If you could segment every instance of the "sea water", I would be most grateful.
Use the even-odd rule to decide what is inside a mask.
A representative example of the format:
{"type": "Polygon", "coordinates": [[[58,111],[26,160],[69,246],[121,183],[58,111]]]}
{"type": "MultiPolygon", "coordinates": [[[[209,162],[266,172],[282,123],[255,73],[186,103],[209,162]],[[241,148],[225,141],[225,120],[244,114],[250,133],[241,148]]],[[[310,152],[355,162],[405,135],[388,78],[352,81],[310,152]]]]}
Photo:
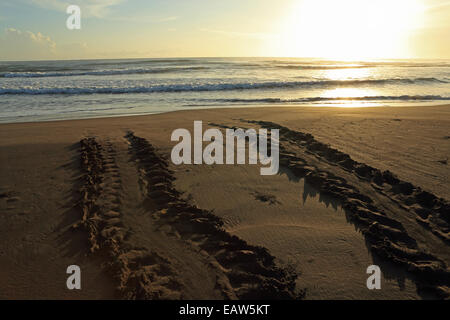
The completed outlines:
{"type": "Polygon", "coordinates": [[[140,59],[18,62],[0,62],[0,123],[87,118],[158,113],[179,110],[202,108],[250,106],[286,106],[297,105],[320,106],[390,106],[444,104],[450,102],[450,60],[345,61],[327,61],[316,59],[272,58],[175,58],[171,59],[140,59]]]}

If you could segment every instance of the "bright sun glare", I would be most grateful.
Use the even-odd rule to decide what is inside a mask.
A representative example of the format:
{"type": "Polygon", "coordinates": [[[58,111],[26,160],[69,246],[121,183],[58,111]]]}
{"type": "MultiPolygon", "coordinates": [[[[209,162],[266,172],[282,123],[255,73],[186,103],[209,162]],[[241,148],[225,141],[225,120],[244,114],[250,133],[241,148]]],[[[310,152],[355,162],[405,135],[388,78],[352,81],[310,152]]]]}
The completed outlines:
{"type": "Polygon", "coordinates": [[[281,33],[281,43],[279,47],[283,56],[291,56],[316,57],[339,60],[362,60],[367,59],[409,57],[408,38],[412,31],[422,25],[424,6],[420,0],[298,0],[283,24],[283,29],[281,33]]]}

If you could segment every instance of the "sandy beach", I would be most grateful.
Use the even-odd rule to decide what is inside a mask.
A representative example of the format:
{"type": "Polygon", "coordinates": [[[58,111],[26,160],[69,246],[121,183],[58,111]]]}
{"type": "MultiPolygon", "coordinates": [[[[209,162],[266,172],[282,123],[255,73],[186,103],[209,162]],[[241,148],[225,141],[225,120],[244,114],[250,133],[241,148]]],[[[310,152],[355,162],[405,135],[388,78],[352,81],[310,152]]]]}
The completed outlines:
{"type": "Polygon", "coordinates": [[[32,123],[0,124],[0,299],[332,299],[441,299],[450,297],[450,193],[449,189],[450,105],[435,106],[352,108],[266,107],[193,110],[150,115],[32,123]],[[170,160],[171,149],[176,143],[170,140],[172,131],[181,127],[192,131],[194,120],[202,120],[204,128],[255,128],[280,129],[280,173],[272,176],[259,175],[259,165],[174,165],[170,160]],[[82,272],[82,290],[68,290],[66,285],[68,265],[79,265],[82,272]],[[381,290],[368,290],[366,268],[371,265],[379,265],[382,272],[381,290]]]}

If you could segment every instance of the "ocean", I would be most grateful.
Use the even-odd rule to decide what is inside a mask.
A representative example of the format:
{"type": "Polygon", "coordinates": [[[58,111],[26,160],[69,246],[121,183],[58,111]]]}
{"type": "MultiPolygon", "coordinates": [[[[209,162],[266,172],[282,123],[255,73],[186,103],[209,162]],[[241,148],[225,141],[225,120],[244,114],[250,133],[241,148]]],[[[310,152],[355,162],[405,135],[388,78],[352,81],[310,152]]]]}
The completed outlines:
{"type": "Polygon", "coordinates": [[[172,59],[143,59],[7,62],[0,62],[0,123],[73,119],[146,114],[201,108],[252,106],[289,106],[296,105],[319,106],[382,106],[429,105],[450,103],[450,61],[400,60],[371,61],[359,62],[327,61],[316,59],[273,58],[176,58],[172,59]]]}

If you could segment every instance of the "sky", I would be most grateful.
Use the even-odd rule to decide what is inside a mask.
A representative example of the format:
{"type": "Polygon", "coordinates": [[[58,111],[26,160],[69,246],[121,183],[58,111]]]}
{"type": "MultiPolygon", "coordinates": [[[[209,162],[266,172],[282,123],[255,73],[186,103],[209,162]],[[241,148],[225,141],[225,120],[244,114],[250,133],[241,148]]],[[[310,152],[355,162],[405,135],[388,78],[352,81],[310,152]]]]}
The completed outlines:
{"type": "Polygon", "coordinates": [[[35,60],[188,57],[310,57],[340,60],[395,59],[421,58],[426,59],[450,59],[450,0],[228,0],[0,0],[0,60],[35,60]],[[65,11],[69,5],[78,5],[81,10],[81,30],[71,30],[66,27],[66,20],[70,17],[65,11]]]}

